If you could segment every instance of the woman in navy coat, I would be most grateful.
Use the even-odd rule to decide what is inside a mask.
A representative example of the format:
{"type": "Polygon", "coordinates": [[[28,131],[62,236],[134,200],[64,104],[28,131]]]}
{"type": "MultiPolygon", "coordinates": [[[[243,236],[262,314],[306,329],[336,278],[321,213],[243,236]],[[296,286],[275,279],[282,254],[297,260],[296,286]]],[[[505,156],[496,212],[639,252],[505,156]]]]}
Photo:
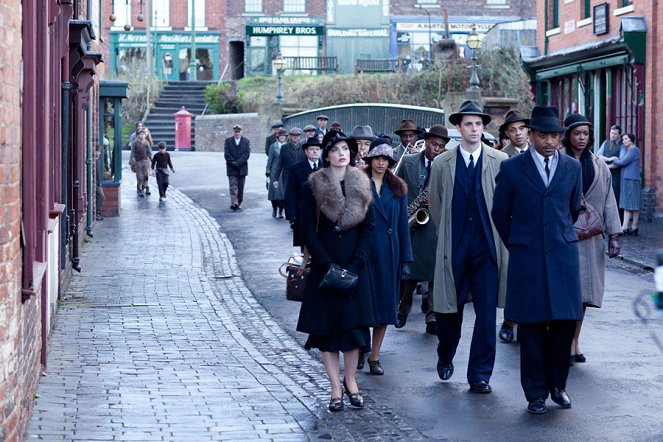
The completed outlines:
{"type": "MultiPolygon", "coordinates": [[[[372,182],[373,211],[375,222],[368,266],[372,288],[375,316],[372,340],[372,349],[368,359],[370,373],[374,375],[384,375],[379,359],[380,350],[388,324],[396,324],[396,314],[399,295],[399,285],[401,266],[406,268],[413,260],[407,216],[407,186],[404,180],[398,177],[389,169],[396,164],[392,147],[383,139],[378,139],[372,142],[370,152],[363,158],[367,165],[366,171],[372,182]]],[[[359,368],[363,365],[363,355],[360,355],[359,368]]]]}
{"type": "Polygon", "coordinates": [[[311,256],[311,270],[306,282],[297,328],[299,332],[309,333],[305,348],[318,348],[321,352],[323,361],[331,387],[330,411],[339,411],[344,408],[340,375],[340,352],[343,352],[344,368],[343,383],[351,405],[356,408],[363,408],[363,400],[356,381],[356,372],[359,350],[368,351],[370,347],[369,326],[373,325],[372,295],[367,266],[374,222],[371,207],[370,181],[365,172],[353,166],[358,147],[354,139],[345,137],[341,132],[329,131],[325,137],[322,153],[323,168],[311,174],[302,187],[302,199],[301,226],[304,242],[311,256]],[[332,263],[358,275],[358,282],[355,290],[351,296],[319,289],[319,285],[332,263]]]}

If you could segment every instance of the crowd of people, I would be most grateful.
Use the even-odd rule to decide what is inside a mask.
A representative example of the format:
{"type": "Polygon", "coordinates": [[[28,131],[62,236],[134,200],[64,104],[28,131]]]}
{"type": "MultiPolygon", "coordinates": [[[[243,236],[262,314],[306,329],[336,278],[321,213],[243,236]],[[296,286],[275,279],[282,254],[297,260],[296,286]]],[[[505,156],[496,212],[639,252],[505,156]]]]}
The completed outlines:
{"type": "Polygon", "coordinates": [[[318,348],[331,386],[329,410],[335,412],[345,409],[344,394],[351,408],[363,408],[363,398],[355,376],[367,363],[370,375],[383,375],[389,370],[379,359],[388,326],[404,327],[412,307],[414,293],[422,293],[422,310],[425,314],[426,332],[438,336],[437,373],[444,382],[455,374],[454,357],[460,343],[465,304],[472,303],[475,313],[466,377],[470,393],[490,394],[497,340],[520,343],[520,378],[529,414],[545,414],[548,397],[562,408],[572,407],[565,385],[571,365],[588,361],[580,349],[579,339],[585,308],[602,306],[606,249],[609,257],[619,256],[619,235],[638,235],[638,213],[640,209],[639,152],[632,134],[621,134],[621,128],[612,125],[610,137],[594,154],[593,125],[583,114],[569,114],[562,124],[556,107],[534,106],[530,118],[512,110],[505,116],[497,146],[488,145],[482,135],[491,118],[477,102],[466,101],[448,118],[461,134],[458,148],[446,149],[450,140],[447,129],[439,124],[423,130],[411,119],[403,119],[393,134],[374,134],[370,126],[357,124],[347,136],[337,122],[327,127],[328,116],[320,115],[316,125],[286,130],[278,121],[265,143],[267,187],[273,218],[287,218],[293,231],[293,245],[310,254],[310,266],[296,330],[308,334],[305,348],[318,348]],[[353,289],[330,284],[339,275],[353,277],[353,289]],[[579,227],[580,219],[594,218],[591,231],[579,227]],[[497,308],[504,308],[503,323],[497,330],[497,308]]]}

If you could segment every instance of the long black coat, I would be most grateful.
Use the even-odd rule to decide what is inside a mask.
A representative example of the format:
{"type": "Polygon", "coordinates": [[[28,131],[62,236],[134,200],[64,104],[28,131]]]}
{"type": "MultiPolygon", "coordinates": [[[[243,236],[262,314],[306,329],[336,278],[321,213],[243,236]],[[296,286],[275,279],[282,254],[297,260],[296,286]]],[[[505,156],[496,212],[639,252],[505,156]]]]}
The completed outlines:
{"type": "Polygon", "coordinates": [[[304,160],[306,157],[299,143],[294,143],[291,140],[281,147],[281,150],[273,170],[274,176],[282,176],[283,186],[287,189],[288,182],[290,174],[290,169],[296,162],[304,160]]]}
{"type": "Polygon", "coordinates": [[[553,320],[580,320],[582,316],[579,263],[578,239],[574,227],[580,208],[582,193],[581,165],[578,161],[566,154],[559,154],[559,162],[549,187],[545,185],[534,162],[532,151],[527,152],[503,161],[496,179],[492,212],[493,222],[509,253],[505,318],[518,323],[538,323],[553,320]]]}
{"type": "MultiPolygon", "coordinates": [[[[370,281],[366,264],[368,259],[374,223],[373,212],[366,206],[364,218],[359,224],[348,229],[337,229],[337,223],[331,220],[324,212],[324,208],[320,210],[316,233],[316,222],[317,216],[316,199],[324,206],[324,201],[320,196],[314,197],[310,180],[302,187],[302,231],[305,243],[312,256],[311,270],[306,283],[304,297],[301,307],[297,328],[301,332],[323,336],[335,336],[349,330],[373,325],[374,319],[370,281]],[[332,295],[320,290],[319,285],[328,268],[332,262],[359,275],[357,288],[352,297],[347,299],[332,295]]],[[[364,172],[349,166],[346,175],[346,189],[350,171],[363,175],[366,181],[366,191],[370,205],[370,184],[364,172]]],[[[349,210],[361,210],[349,203],[349,210]]],[[[312,175],[327,172],[323,169],[312,175]]]]}
{"type": "Polygon", "coordinates": [[[301,222],[302,194],[302,186],[307,180],[312,171],[309,161],[306,159],[293,164],[290,168],[290,174],[285,193],[285,211],[287,220],[294,221],[293,232],[293,246],[300,246],[304,244],[300,226],[301,222]]]}
{"type": "Polygon", "coordinates": [[[241,136],[239,146],[235,142],[234,137],[225,138],[224,147],[224,157],[226,162],[227,176],[244,176],[248,175],[248,161],[250,154],[250,142],[248,138],[241,136]],[[239,163],[240,168],[233,167],[230,163],[235,162],[239,163]]]}

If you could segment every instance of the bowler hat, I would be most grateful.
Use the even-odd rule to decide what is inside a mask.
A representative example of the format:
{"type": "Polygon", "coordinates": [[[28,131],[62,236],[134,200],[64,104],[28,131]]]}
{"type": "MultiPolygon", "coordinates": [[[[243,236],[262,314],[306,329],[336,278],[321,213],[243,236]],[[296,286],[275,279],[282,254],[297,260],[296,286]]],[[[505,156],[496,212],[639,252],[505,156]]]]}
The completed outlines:
{"type": "Polygon", "coordinates": [[[306,141],[306,142],[302,144],[302,149],[304,150],[310,146],[313,146],[322,147],[318,137],[313,136],[315,137],[309,137],[306,141]]]}
{"type": "Polygon", "coordinates": [[[416,124],[414,120],[410,119],[404,119],[400,122],[399,129],[394,131],[395,134],[399,135],[403,132],[408,131],[412,131],[418,133],[419,133],[419,129],[416,124]]]}
{"type": "Polygon", "coordinates": [[[369,160],[373,158],[382,156],[388,158],[390,165],[397,163],[397,161],[394,156],[394,150],[392,146],[383,139],[378,138],[371,144],[371,148],[368,154],[364,158],[364,160],[369,160]]]}
{"type": "Polygon", "coordinates": [[[564,131],[564,127],[560,126],[559,119],[559,112],[556,106],[540,106],[538,105],[533,108],[531,115],[530,122],[527,126],[531,129],[547,133],[560,133],[564,131]]]}
{"type": "Polygon", "coordinates": [[[329,117],[323,114],[321,114],[316,117],[316,120],[321,120],[319,119],[325,120],[329,120],[329,117]]]}
{"type": "Polygon", "coordinates": [[[352,136],[357,140],[365,140],[372,141],[377,138],[373,133],[371,126],[365,125],[367,126],[356,125],[353,129],[352,136]]]}
{"type": "Polygon", "coordinates": [[[284,125],[281,121],[277,121],[273,123],[272,122],[271,128],[274,129],[278,128],[282,128],[284,125]]]}
{"type": "Polygon", "coordinates": [[[476,102],[472,100],[465,100],[461,105],[458,112],[454,113],[449,116],[449,122],[454,125],[458,126],[461,122],[464,115],[474,115],[479,116],[482,120],[484,126],[488,125],[492,119],[489,115],[483,112],[481,106],[476,102]]]}
{"type": "Polygon", "coordinates": [[[503,124],[499,126],[499,130],[506,132],[508,125],[512,123],[521,121],[525,123],[525,125],[529,124],[530,120],[521,115],[517,110],[511,110],[507,112],[507,113],[503,124]]]}
{"type": "Polygon", "coordinates": [[[289,134],[292,135],[300,135],[304,132],[298,127],[294,127],[290,129],[289,134]]]}
{"type": "Polygon", "coordinates": [[[450,137],[448,136],[448,132],[447,128],[441,125],[433,125],[424,135],[424,139],[427,139],[431,137],[437,137],[443,139],[448,143],[450,141],[450,137]]]}
{"type": "MultiPolygon", "coordinates": [[[[334,130],[329,130],[325,135],[321,143],[322,145],[322,150],[321,157],[326,163],[326,159],[329,152],[333,146],[337,143],[341,141],[345,141],[348,145],[351,152],[351,158],[354,159],[358,152],[358,148],[356,140],[352,137],[346,136],[343,132],[334,130]]],[[[350,165],[354,165],[354,160],[352,160],[350,165]]]]}
{"type": "Polygon", "coordinates": [[[583,114],[574,113],[567,116],[564,121],[565,131],[566,135],[572,129],[576,127],[584,125],[588,126],[592,129],[592,124],[583,114]]]}

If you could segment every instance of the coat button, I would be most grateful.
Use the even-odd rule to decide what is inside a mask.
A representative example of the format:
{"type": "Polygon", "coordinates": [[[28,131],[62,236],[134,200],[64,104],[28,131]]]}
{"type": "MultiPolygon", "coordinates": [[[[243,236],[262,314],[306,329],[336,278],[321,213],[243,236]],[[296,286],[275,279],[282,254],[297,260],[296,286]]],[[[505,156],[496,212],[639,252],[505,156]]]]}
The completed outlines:
{"type": "Polygon", "coordinates": [[[387,232],[390,236],[393,232],[391,228],[387,230],[387,232]]]}

